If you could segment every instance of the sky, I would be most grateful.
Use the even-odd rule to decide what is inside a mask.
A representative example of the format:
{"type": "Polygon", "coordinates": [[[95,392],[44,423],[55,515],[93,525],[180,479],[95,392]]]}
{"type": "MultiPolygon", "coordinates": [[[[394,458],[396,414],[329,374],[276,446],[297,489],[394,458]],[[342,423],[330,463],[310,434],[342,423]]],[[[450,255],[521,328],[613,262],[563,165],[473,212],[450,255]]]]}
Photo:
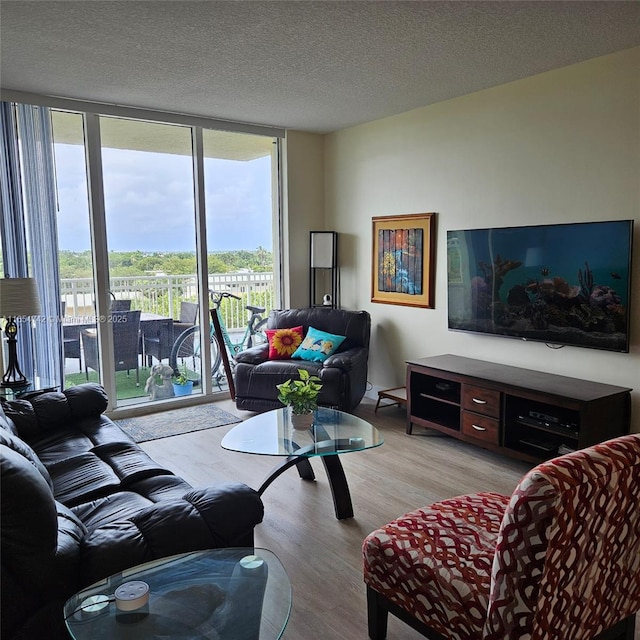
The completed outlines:
{"type": "MultiPolygon", "coordinates": [[[[103,165],[108,241],[109,251],[195,251],[195,229],[192,166],[191,158],[186,156],[104,148],[103,165]]],[[[205,193],[207,213],[207,242],[209,251],[241,249],[253,250],[260,246],[272,250],[271,158],[267,156],[250,162],[205,158],[205,193]]],[[[89,223],[84,150],[81,145],[55,144],[58,193],[58,229],[60,250],[82,251],[90,249],[89,223]]]]}

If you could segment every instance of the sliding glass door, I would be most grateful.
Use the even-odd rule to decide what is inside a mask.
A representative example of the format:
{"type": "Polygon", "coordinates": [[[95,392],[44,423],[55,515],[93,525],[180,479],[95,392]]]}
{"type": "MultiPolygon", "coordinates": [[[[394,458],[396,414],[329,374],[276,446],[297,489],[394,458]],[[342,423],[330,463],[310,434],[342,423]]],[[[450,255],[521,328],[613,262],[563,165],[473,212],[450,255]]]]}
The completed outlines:
{"type": "MultiPolygon", "coordinates": [[[[248,345],[247,324],[256,308],[261,309],[264,317],[275,305],[274,231],[277,237],[277,228],[274,224],[274,216],[266,212],[273,212],[277,161],[277,140],[269,137],[212,130],[203,130],[205,200],[206,204],[206,234],[208,253],[208,284],[213,304],[219,307],[223,336],[218,338],[219,348],[227,350],[232,368],[234,363],[233,356],[248,345]]],[[[225,371],[218,358],[214,363],[213,382],[220,388],[225,388],[227,384],[225,371]]]]}
{"type": "MultiPolygon", "coordinates": [[[[190,393],[199,395],[226,391],[227,380],[213,363],[217,345],[210,328],[211,292],[226,293],[229,303],[219,309],[231,351],[242,346],[241,333],[249,317],[248,307],[273,308],[279,302],[277,263],[279,230],[278,137],[216,130],[182,121],[174,123],[115,114],[110,115],[39,107],[50,119],[55,167],[38,177],[56,199],[47,216],[56,216],[55,311],[62,319],[63,354],[54,349],[41,358],[63,362],[65,388],[92,379],[106,386],[111,409],[174,399],[185,390],[174,388],[171,380],[182,372],[193,384],[190,393]],[[176,357],[178,343],[191,349],[176,357]]],[[[27,224],[36,227],[44,222],[37,206],[28,212],[27,224]]]]}
{"type": "MultiPolygon", "coordinates": [[[[109,297],[112,325],[116,389],[119,405],[170,397],[174,387],[163,379],[162,366],[169,366],[174,339],[173,319],[179,320],[182,302],[198,303],[198,280],[196,276],[196,237],[191,127],[180,126],[111,117],[100,117],[100,132],[109,276],[109,297]]],[[[194,380],[193,393],[202,393],[201,371],[190,370],[188,377],[194,380]]]]}

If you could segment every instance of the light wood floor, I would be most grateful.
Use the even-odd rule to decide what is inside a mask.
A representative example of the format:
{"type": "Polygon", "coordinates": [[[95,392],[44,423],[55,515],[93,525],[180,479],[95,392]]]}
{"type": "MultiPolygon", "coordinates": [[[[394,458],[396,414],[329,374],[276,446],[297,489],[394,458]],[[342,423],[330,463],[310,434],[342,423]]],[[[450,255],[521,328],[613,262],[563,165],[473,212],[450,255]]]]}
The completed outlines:
{"type": "MultiPolygon", "coordinates": [[[[263,496],[265,519],[255,530],[255,545],[272,550],[284,565],[292,582],[293,600],[291,618],[283,636],[285,640],[367,640],[365,588],[362,577],[361,543],[368,533],[407,511],[447,497],[478,491],[497,491],[509,495],[530,465],[501,456],[422,429],[415,429],[412,437],[405,434],[405,411],[396,407],[381,409],[374,415],[374,402],[365,399],[355,413],[374,424],[384,436],[385,443],[376,449],[342,455],[341,459],[350,488],[355,514],[353,519],[339,521],[335,518],[330,491],[321,461],[312,459],[316,482],[305,482],[300,479],[295,469],[288,470],[269,487],[263,496]]],[[[143,443],[142,447],[159,463],[166,466],[196,487],[228,480],[237,480],[256,488],[281,458],[243,454],[222,450],[220,442],[232,425],[143,443]]],[[[416,640],[423,637],[390,615],[388,640],[416,640]]],[[[220,407],[246,419],[254,414],[237,410],[231,400],[219,402],[220,407]]]]}

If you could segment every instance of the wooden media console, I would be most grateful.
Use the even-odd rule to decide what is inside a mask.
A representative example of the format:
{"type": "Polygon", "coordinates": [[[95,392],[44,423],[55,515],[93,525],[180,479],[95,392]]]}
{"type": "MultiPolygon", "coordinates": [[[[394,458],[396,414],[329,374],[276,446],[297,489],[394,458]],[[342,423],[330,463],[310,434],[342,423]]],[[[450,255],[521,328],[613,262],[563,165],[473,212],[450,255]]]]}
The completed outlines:
{"type": "Polygon", "coordinates": [[[407,433],[411,434],[414,426],[431,428],[476,445],[526,461],[537,462],[628,433],[630,426],[630,388],[620,387],[452,355],[442,355],[407,361],[407,433]]]}

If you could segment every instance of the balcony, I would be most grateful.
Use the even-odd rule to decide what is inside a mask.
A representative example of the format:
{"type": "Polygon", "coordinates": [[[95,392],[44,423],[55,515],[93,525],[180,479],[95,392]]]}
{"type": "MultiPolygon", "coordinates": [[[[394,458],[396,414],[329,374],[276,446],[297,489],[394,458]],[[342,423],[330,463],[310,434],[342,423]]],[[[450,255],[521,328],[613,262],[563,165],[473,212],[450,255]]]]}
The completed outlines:
{"type": "MultiPolygon", "coordinates": [[[[182,301],[196,302],[198,297],[198,278],[195,274],[179,275],[158,274],[146,276],[112,277],[110,283],[112,296],[117,300],[131,300],[131,309],[168,318],[178,319],[182,301]]],[[[241,299],[225,298],[221,307],[221,314],[224,324],[233,340],[234,336],[241,337],[250,314],[245,307],[249,305],[266,308],[265,317],[276,304],[273,272],[249,272],[240,272],[209,275],[207,287],[211,291],[231,293],[241,299]]],[[[91,322],[95,315],[93,282],[91,278],[61,279],[61,299],[64,304],[65,323],[81,325],[85,322],[91,322]]],[[[140,387],[135,387],[135,379],[118,382],[118,400],[135,401],[148,400],[144,388],[146,379],[149,375],[147,365],[140,353],[140,387]]],[[[65,387],[86,381],[84,369],[79,372],[77,356],[65,359],[65,387]]],[[[214,378],[217,389],[224,390],[226,382],[221,372],[214,378]]],[[[89,370],[89,380],[98,381],[97,373],[89,370]]],[[[123,377],[125,372],[118,372],[116,376],[123,377]]],[[[84,353],[80,359],[84,363],[84,353]]]]}

